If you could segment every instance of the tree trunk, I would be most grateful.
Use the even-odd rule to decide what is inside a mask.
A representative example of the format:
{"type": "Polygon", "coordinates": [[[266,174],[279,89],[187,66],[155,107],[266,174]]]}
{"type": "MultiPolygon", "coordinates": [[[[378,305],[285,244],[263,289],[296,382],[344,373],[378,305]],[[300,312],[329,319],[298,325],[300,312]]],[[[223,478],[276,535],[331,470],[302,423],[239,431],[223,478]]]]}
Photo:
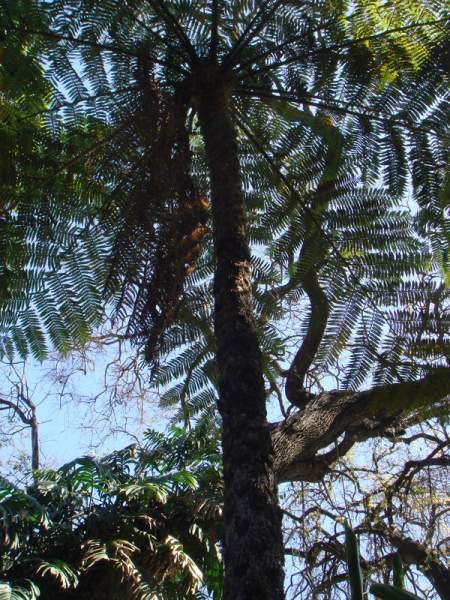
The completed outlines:
{"type": "Polygon", "coordinates": [[[229,93],[220,72],[202,74],[197,97],[199,116],[205,143],[211,183],[216,265],[214,284],[215,310],[215,328],[219,377],[219,409],[223,422],[223,448],[225,495],[224,522],[225,600],[279,600],[284,597],[283,584],[284,577],[281,520],[273,468],[273,449],[266,416],[266,404],[261,357],[252,311],[251,268],[249,247],[246,232],[246,216],[237,149],[236,134],[230,116],[229,93]]]}

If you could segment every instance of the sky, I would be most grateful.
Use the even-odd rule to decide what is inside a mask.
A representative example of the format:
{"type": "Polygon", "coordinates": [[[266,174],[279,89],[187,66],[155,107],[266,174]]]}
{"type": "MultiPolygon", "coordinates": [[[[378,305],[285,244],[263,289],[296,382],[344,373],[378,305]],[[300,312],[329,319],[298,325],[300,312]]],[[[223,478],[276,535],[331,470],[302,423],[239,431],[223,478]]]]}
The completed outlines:
{"type": "MultiPolygon", "coordinates": [[[[118,349],[114,344],[100,348],[92,346],[85,352],[76,352],[65,359],[53,354],[43,364],[33,360],[16,364],[13,371],[7,364],[0,362],[0,394],[6,396],[20,381],[25,392],[37,407],[39,430],[41,461],[43,467],[55,468],[88,452],[103,455],[143,439],[144,433],[148,428],[163,431],[178,408],[159,407],[159,398],[164,390],[149,389],[149,372],[144,369],[139,370],[143,379],[137,383],[131,371],[126,369],[135,356],[135,350],[127,348],[123,349],[121,360],[117,363],[118,349]]],[[[31,440],[29,428],[23,429],[17,421],[13,424],[0,414],[0,431],[7,433],[6,444],[0,447],[0,474],[8,474],[16,458],[30,455],[31,440]]],[[[271,422],[281,419],[278,403],[275,399],[268,405],[268,415],[271,422]]]]}
{"type": "MultiPolygon", "coordinates": [[[[101,394],[105,389],[105,370],[114,358],[111,347],[104,352],[92,351],[89,355],[89,360],[79,360],[78,357],[59,360],[55,357],[40,364],[35,361],[17,365],[14,373],[4,365],[0,367],[0,393],[5,395],[20,378],[26,392],[37,407],[42,465],[54,468],[86,453],[104,454],[137,441],[133,436],[141,438],[147,428],[162,430],[166,427],[173,411],[159,409],[158,404],[158,393],[147,391],[141,395],[126,387],[127,379],[125,374],[122,379],[123,391],[130,390],[128,402],[117,398],[115,403],[110,403],[111,391],[101,394]]],[[[30,429],[22,430],[17,422],[12,424],[4,417],[0,424],[1,430],[13,435],[0,450],[0,473],[10,470],[11,464],[19,455],[30,452],[30,429]]],[[[108,386],[112,380],[112,375],[106,379],[108,386]]]]}

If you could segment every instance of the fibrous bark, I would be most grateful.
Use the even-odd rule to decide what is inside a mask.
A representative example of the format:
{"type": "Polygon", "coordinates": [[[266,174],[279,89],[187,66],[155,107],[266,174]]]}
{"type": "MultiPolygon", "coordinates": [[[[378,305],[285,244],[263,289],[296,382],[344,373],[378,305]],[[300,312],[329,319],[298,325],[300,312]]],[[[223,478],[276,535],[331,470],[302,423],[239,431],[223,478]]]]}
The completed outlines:
{"type": "Polygon", "coordinates": [[[215,308],[215,331],[217,343],[217,361],[219,373],[219,408],[223,423],[223,452],[225,491],[224,516],[225,600],[279,600],[283,599],[283,555],[280,512],[273,469],[273,448],[266,416],[266,403],[260,351],[251,308],[252,302],[250,253],[247,240],[245,208],[237,150],[236,134],[231,120],[227,85],[220,71],[211,66],[198,75],[197,104],[210,172],[216,265],[214,284],[215,308]]]}

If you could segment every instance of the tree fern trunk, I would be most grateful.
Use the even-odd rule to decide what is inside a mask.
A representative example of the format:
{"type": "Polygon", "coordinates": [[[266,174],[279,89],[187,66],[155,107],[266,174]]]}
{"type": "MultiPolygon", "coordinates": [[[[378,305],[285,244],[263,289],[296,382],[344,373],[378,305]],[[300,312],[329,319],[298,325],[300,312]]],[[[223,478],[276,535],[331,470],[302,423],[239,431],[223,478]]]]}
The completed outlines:
{"type": "Polygon", "coordinates": [[[246,231],[246,217],[237,149],[236,133],[231,120],[228,94],[225,85],[218,79],[212,78],[206,86],[202,85],[198,100],[199,117],[205,142],[211,182],[216,261],[214,284],[215,306],[215,328],[219,377],[219,408],[223,423],[223,450],[225,489],[225,600],[279,600],[283,598],[283,561],[281,519],[273,470],[273,451],[267,421],[261,356],[252,313],[252,300],[250,254],[246,231]]]}

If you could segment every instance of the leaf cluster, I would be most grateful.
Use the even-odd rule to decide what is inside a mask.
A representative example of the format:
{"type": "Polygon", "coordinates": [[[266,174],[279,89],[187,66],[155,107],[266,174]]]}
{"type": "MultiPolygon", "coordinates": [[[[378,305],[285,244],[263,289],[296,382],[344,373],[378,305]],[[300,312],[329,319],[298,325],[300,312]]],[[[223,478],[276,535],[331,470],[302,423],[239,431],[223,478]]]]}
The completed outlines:
{"type": "Polygon", "coordinates": [[[34,485],[25,492],[6,481],[1,482],[1,530],[3,590],[14,598],[29,597],[54,598],[120,598],[127,597],[142,600],[197,598],[208,591],[215,599],[220,597],[222,568],[218,542],[220,535],[218,524],[221,513],[220,467],[216,440],[199,430],[189,434],[174,428],[167,437],[149,430],[146,445],[141,448],[131,446],[99,460],[88,456],[73,461],[54,471],[36,472],[34,485]]]}

